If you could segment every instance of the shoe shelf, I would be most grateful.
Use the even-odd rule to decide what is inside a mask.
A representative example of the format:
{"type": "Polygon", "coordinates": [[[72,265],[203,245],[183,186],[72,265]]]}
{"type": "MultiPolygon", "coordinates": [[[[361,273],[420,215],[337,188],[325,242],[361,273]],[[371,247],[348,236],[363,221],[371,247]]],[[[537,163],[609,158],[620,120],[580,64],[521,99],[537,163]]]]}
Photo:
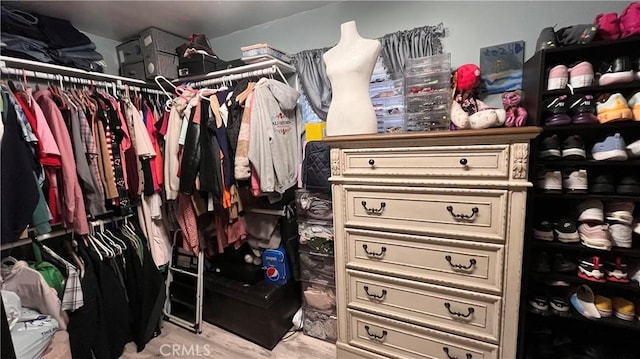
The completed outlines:
{"type": "Polygon", "coordinates": [[[574,324],[577,325],[581,323],[588,323],[598,325],[602,325],[627,330],[640,331],[640,321],[635,320],[633,321],[628,321],[620,319],[612,315],[612,317],[596,319],[589,319],[575,312],[571,312],[570,316],[560,316],[552,314],[546,315],[535,313],[530,311],[528,312],[534,320],[543,320],[556,323],[570,321],[574,324]]]}
{"type": "Polygon", "coordinates": [[[547,192],[534,190],[532,193],[535,198],[546,199],[573,199],[583,201],[581,200],[594,199],[606,201],[609,200],[623,200],[636,202],[640,203],[640,195],[625,195],[611,194],[613,195],[605,194],[579,193],[559,192],[547,192]]]}
{"type": "Polygon", "coordinates": [[[558,126],[543,126],[543,131],[547,133],[573,133],[585,131],[611,131],[628,130],[640,129],[640,121],[626,120],[628,121],[616,121],[603,124],[598,123],[592,124],[577,124],[558,126]]]}
{"type": "Polygon", "coordinates": [[[609,254],[612,255],[619,255],[629,257],[640,258],[640,247],[632,248],[613,247],[610,251],[587,247],[579,243],[565,243],[554,241],[545,241],[533,239],[531,241],[532,246],[539,248],[543,248],[557,251],[561,251],[596,254],[605,256],[609,254]]]}
{"type": "Polygon", "coordinates": [[[544,284],[550,280],[557,281],[562,281],[579,285],[584,284],[594,288],[601,288],[610,289],[627,293],[631,292],[640,293],[640,283],[633,281],[629,283],[621,283],[606,281],[608,282],[597,282],[586,280],[576,275],[558,273],[554,272],[546,273],[531,272],[529,275],[534,279],[544,284]]]}
{"type": "MultiPolygon", "coordinates": [[[[618,92],[625,92],[628,90],[640,90],[640,81],[635,80],[631,82],[614,84],[602,86],[593,86],[585,87],[573,88],[573,93],[580,94],[584,93],[585,94],[613,93],[618,92]]],[[[570,96],[571,91],[568,87],[563,89],[553,90],[546,90],[542,92],[542,96],[557,96],[565,94],[570,96]]]]}
{"type": "Polygon", "coordinates": [[[607,166],[609,167],[614,166],[618,167],[631,166],[638,166],[640,169],[640,159],[629,159],[622,161],[608,161],[586,160],[578,160],[574,161],[568,160],[558,160],[538,161],[538,166],[546,167],[559,168],[591,167],[600,166],[607,166]]]}

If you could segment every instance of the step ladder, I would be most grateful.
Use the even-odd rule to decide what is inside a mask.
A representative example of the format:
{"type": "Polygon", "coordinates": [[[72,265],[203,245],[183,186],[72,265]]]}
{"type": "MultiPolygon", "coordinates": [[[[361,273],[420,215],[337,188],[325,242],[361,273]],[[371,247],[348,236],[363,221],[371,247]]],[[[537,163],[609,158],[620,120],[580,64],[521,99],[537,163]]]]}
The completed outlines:
{"type": "MultiPolygon", "coordinates": [[[[173,238],[172,249],[173,252],[167,268],[166,291],[167,300],[166,300],[163,312],[165,320],[198,334],[202,334],[202,319],[203,297],[204,275],[204,254],[201,250],[197,257],[190,253],[180,253],[180,249],[175,246],[178,233],[182,230],[177,230],[174,234],[173,238]],[[173,258],[179,256],[185,257],[189,256],[191,261],[195,258],[197,258],[197,268],[195,272],[178,267],[173,258]],[[195,285],[191,285],[184,280],[187,278],[192,278],[195,285]],[[193,311],[193,315],[185,314],[185,308],[193,311]],[[190,291],[193,292],[194,300],[187,298],[190,291]],[[184,318],[191,317],[193,321],[184,318]],[[180,312],[176,311],[179,307],[180,312]]],[[[187,267],[192,268],[192,264],[187,267]]]]}

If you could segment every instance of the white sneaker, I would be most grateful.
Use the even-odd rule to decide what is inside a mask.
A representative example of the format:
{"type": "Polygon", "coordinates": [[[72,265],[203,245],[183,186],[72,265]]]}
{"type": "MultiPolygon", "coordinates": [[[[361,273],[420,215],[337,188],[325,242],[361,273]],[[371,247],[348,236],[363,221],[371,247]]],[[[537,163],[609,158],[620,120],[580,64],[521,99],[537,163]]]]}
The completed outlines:
{"type": "Polygon", "coordinates": [[[578,221],[596,221],[600,223],[604,223],[604,218],[603,203],[599,200],[595,200],[591,199],[582,202],[577,205],[577,209],[579,213],[578,221]]]}
{"type": "Polygon", "coordinates": [[[565,172],[563,175],[562,183],[562,187],[570,191],[580,191],[587,192],[588,188],[587,170],[572,170],[569,172],[565,172]]]}
{"type": "Polygon", "coordinates": [[[604,211],[606,220],[616,223],[621,223],[627,225],[631,225],[633,222],[633,213],[635,206],[633,202],[629,201],[612,201],[605,204],[605,211],[604,211]]]}
{"type": "Polygon", "coordinates": [[[632,231],[630,226],[628,225],[616,223],[617,224],[609,224],[609,238],[611,241],[613,246],[627,248],[632,248],[632,231]]]}
{"type": "Polygon", "coordinates": [[[537,187],[545,190],[546,191],[562,191],[562,175],[560,171],[543,171],[538,174],[537,183],[537,187]]]}
{"type": "Polygon", "coordinates": [[[626,147],[629,157],[640,157],[640,139],[630,144],[626,147]]]}

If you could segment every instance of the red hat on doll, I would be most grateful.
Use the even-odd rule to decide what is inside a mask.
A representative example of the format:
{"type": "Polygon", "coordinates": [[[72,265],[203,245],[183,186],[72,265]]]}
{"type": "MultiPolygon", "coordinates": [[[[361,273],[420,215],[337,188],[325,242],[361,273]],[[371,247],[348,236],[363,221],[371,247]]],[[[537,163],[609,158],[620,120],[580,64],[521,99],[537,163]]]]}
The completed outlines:
{"type": "Polygon", "coordinates": [[[473,64],[466,64],[459,67],[456,71],[456,89],[459,91],[472,90],[476,88],[479,84],[480,80],[480,69],[477,65],[473,64]]]}

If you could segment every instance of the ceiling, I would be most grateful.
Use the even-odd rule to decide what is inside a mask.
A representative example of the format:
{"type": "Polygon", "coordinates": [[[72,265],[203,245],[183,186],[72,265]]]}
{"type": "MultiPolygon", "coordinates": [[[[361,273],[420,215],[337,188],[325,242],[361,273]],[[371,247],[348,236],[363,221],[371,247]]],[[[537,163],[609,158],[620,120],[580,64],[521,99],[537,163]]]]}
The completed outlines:
{"type": "Polygon", "coordinates": [[[123,41],[138,34],[143,30],[152,26],[186,37],[191,33],[204,33],[209,38],[213,38],[302,12],[328,5],[335,1],[273,1],[269,0],[257,1],[185,1],[175,0],[173,1],[2,1],[3,5],[7,5],[27,11],[37,12],[50,16],[69,20],[79,30],[119,41],[123,41]]]}

